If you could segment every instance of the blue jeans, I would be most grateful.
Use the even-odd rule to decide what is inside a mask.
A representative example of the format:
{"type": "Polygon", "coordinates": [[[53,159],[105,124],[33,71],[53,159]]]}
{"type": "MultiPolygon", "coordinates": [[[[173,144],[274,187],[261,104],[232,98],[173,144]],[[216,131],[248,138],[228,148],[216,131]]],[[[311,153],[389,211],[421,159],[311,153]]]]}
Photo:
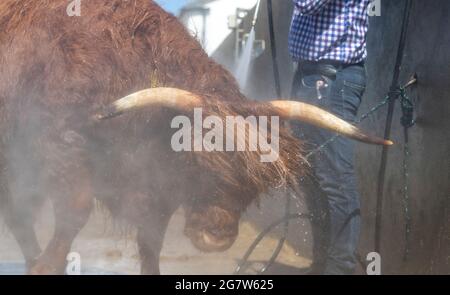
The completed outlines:
{"type": "MultiPolygon", "coordinates": [[[[352,274],[356,266],[356,259],[355,254],[359,240],[360,228],[360,198],[357,187],[357,180],[354,167],[354,157],[355,141],[343,137],[339,137],[310,159],[316,180],[328,204],[328,224],[329,244],[324,264],[324,274],[352,274]]],[[[359,64],[346,67],[339,67],[335,77],[312,73],[302,74],[301,65],[294,81],[293,92],[293,99],[316,105],[337,115],[347,121],[351,122],[355,121],[365,88],[366,82],[365,68],[359,64]]],[[[292,127],[295,135],[307,143],[307,150],[313,150],[335,134],[315,127],[295,123],[292,127]]],[[[315,216],[321,213],[315,212],[319,208],[309,208],[315,216]]]]}

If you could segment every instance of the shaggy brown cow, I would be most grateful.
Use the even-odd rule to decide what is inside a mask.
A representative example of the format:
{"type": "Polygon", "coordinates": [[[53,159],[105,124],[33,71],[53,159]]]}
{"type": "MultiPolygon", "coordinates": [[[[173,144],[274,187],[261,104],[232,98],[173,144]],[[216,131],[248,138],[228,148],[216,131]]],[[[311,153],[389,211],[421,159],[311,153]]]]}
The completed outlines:
{"type": "Polygon", "coordinates": [[[136,226],[143,273],[159,273],[159,256],[166,227],[173,212],[182,204],[187,208],[186,233],[197,247],[205,251],[224,250],[232,244],[237,235],[239,218],[243,210],[271,187],[294,186],[298,178],[306,173],[307,168],[303,167],[300,144],[283,127],[280,131],[280,158],[274,163],[261,163],[258,152],[208,152],[174,153],[170,146],[170,121],[177,114],[191,115],[193,107],[202,105],[205,115],[215,114],[223,118],[227,115],[278,115],[286,119],[303,120],[362,140],[388,144],[381,140],[366,137],[355,128],[324,112],[310,106],[282,101],[263,103],[249,102],[240,92],[233,77],[220,66],[212,61],[178,21],[150,0],[96,0],[82,1],[82,16],[70,17],[66,14],[67,0],[35,0],[31,1],[1,0],[0,5],[0,134],[1,208],[5,221],[21,247],[31,274],[62,273],[71,243],[88,219],[94,196],[102,201],[116,218],[122,218],[136,226]],[[52,200],[55,214],[55,231],[49,244],[42,253],[33,229],[33,217],[37,207],[46,196],[52,200]],[[110,120],[100,120],[132,110],[136,111],[110,120]],[[114,103],[115,99],[143,89],[147,89],[114,103]]]}

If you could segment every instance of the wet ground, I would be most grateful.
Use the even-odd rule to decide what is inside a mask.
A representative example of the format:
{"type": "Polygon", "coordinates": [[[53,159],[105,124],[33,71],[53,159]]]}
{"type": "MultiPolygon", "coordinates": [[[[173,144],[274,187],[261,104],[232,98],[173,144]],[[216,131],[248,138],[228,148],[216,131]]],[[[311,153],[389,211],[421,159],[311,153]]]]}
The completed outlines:
{"type": "MultiPolygon", "coordinates": [[[[173,216],[166,234],[160,265],[162,274],[232,274],[241,258],[262,228],[261,222],[254,223],[251,215],[262,215],[261,209],[253,209],[240,225],[240,235],[234,246],[224,253],[205,254],[195,249],[183,234],[184,222],[184,215],[181,209],[173,216]]],[[[73,245],[72,250],[78,252],[81,256],[82,269],[85,274],[139,274],[139,260],[133,230],[113,225],[113,221],[102,210],[97,210],[91,217],[90,221],[77,238],[73,245]]],[[[3,225],[0,234],[0,274],[19,274],[24,272],[23,261],[17,245],[11,235],[3,225]]],[[[310,260],[297,254],[298,249],[287,242],[283,248],[274,266],[266,273],[285,274],[300,274],[311,264],[310,260]]],[[[249,266],[244,273],[254,273],[261,268],[270,257],[278,242],[278,236],[274,234],[264,239],[251,257],[249,266]]],[[[46,205],[37,223],[36,227],[41,245],[45,245],[50,238],[53,228],[50,205],[46,205]]]]}

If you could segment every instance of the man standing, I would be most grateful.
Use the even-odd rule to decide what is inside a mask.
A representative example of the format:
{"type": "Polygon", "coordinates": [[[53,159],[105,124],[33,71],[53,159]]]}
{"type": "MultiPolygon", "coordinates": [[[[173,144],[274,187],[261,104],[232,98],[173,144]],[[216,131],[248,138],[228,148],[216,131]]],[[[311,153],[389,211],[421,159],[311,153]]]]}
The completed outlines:
{"type": "MultiPolygon", "coordinates": [[[[292,57],[299,65],[294,81],[292,98],[314,104],[333,113],[350,122],[354,122],[365,89],[366,79],[364,63],[366,56],[366,36],[368,28],[368,7],[371,0],[294,0],[295,7],[289,39],[289,47],[292,57]]],[[[355,254],[360,234],[359,197],[354,166],[354,142],[342,137],[338,137],[310,159],[321,190],[326,197],[329,213],[329,246],[326,256],[324,274],[352,274],[356,266],[355,254]]],[[[334,135],[329,132],[302,125],[294,125],[293,128],[296,135],[310,144],[311,149],[317,148],[334,135]]],[[[320,214],[311,208],[315,215],[320,214]]]]}

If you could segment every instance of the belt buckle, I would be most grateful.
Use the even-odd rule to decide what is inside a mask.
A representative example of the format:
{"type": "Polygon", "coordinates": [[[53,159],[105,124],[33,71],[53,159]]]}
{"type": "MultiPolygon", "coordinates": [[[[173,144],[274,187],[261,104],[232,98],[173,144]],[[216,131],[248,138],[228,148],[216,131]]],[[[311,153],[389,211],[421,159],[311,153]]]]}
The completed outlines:
{"type": "Polygon", "coordinates": [[[316,83],[316,87],[317,97],[320,101],[323,97],[321,91],[324,88],[328,87],[328,85],[325,81],[327,80],[322,76],[322,80],[318,80],[316,83]]]}

